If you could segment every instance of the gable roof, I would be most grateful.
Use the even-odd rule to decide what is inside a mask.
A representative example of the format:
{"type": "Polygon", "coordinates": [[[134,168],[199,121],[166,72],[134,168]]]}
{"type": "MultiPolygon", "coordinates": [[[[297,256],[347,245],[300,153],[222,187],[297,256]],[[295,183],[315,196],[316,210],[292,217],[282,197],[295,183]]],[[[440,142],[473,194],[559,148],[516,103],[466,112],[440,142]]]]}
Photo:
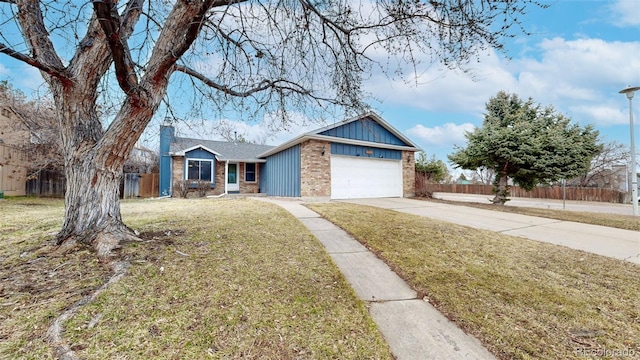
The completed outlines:
{"type": "Polygon", "coordinates": [[[347,119],[342,121],[301,135],[276,147],[269,149],[257,156],[260,158],[264,158],[311,139],[327,141],[331,142],[365,146],[372,147],[376,147],[400,150],[416,151],[420,151],[419,147],[407,137],[387,122],[374,112],[369,112],[353,118],[347,119]],[[359,140],[350,138],[327,135],[333,130],[359,120],[364,120],[369,118],[398,139],[401,144],[396,144],[363,140],[359,140]]]}
{"type": "Polygon", "coordinates": [[[216,159],[223,161],[258,162],[263,161],[256,156],[262,153],[269,150],[274,146],[245,143],[238,143],[223,141],[204,140],[187,138],[175,137],[173,142],[170,145],[169,151],[171,155],[180,156],[184,156],[188,152],[200,148],[205,150],[215,155],[216,159]]]}

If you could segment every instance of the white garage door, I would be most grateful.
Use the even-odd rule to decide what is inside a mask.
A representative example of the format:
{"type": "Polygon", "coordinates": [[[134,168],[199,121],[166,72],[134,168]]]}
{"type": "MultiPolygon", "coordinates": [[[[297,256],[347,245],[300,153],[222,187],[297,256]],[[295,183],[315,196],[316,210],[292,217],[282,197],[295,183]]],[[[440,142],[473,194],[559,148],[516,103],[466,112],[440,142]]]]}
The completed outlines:
{"type": "Polygon", "coordinates": [[[338,199],[366,198],[387,197],[402,197],[403,190],[402,185],[402,177],[401,160],[393,160],[370,158],[331,155],[331,199],[338,199]]]}

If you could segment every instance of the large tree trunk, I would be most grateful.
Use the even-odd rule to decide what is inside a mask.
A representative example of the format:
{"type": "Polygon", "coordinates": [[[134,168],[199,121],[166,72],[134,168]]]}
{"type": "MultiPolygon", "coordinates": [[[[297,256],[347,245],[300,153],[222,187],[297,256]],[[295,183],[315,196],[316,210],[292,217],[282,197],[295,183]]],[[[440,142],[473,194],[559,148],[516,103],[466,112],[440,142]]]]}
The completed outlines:
{"type": "Polygon", "coordinates": [[[91,92],[72,86],[53,86],[60,121],[65,157],[66,188],[65,199],[65,214],[63,226],[57,237],[58,245],[70,246],[79,242],[93,247],[101,257],[112,255],[113,250],[119,248],[122,241],[138,239],[133,232],[123,223],[120,211],[119,193],[123,164],[145,124],[150,118],[151,109],[140,111],[132,110],[130,103],[125,103],[120,114],[116,116],[108,131],[104,131],[95,109],[95,99],[91,92]],[[123,118],[132,120],[136,130],[121,131],[129,125],[119,120],[123,118]],[[143,125],[135,126],[140,120],[143,125]]]}
{"type": "Polygon", "coordinates": [[[122,177],[122,170],[116,170],[100,169],[95,162],[95,156],[90,152],[84,155],[79,153],[72,163],[68,163],[66,167],[67,186],[65,196],[65,214],[64,223],[58,237],[59,244],[81,242],[95,248],[99,256],[109,256],[112,251],[120,246],[121,241],[137,239],[132,231],[124,225],[121,218],[119,196],[119,188],[122,177]]]}
{"type": "Polygon", "coordinates": [[[494,185],[495,196],[492,200],[492,203],[496,204],[503,205],[509,200],[508,197],[509,193],[508,178],[506,170],[497,173],[495,178],[494,185]]]}
{"type": "Polygon", "coordinates": [[[119,190],[120,182],[123,176],[123,166],[131,151],[159,105],[166,90],[171,70],[165,70],[162,75],[147,79],[145,88],[126,98],[108,128],[104,130],[96,109],[97,85],[98,78],[90,82],[77,81],[70,83],[55,81],[50,82],[58,113],[65,157],[65,170],[67,178],[65,200],[65,218],[63,226],[57,238],[58,244],[65,245],[80,242],[93,247],[101,257],[108,256],[126,240],[139,240],[123,222],[120,214],[119,190]]]}

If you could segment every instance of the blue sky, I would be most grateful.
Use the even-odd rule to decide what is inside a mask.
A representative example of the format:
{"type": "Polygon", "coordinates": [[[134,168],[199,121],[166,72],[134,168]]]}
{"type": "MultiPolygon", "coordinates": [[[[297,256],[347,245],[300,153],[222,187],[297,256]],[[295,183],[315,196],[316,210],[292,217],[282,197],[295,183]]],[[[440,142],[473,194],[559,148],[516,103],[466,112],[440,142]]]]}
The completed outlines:
{"type": "MultiPolygon", "coordinates": [[[[507,47],[511,60],[490,51],[474,68],[478,77],[476,81],[460,73],[451,71],[445,72],[434,69],[426,74],[423,86],[411,88],[395,84],[375,96],[385,100],[377,106],[383,117],[414,140],[430,155],[446,160],[446,155],[452,152],[454,145],[465,146],[464,132],[482,124],[484,107],[487,100],[501,90],[516,94],[525,99],[531,97],[538,103],[550,105],[580,124],[592,124],[600,131],[603,141],[616,141],[629,145],[630,135],[627,97],[617,92],[628,85],[640,86],[640,1],[559,0],[547,9],[533,11],[523,18],[525,28],[534,34],[515,38],[507,47]]],[[[640,91],[634,98],[634,124],[640,123],[640,91]]],[[[638,139],[637,125],[634,136],[638,139]]]]}
{"type": "MultiPolygon", "coordinates": [[[[366,89],[379,101],[370,103],[374,110],[386,120],[417,143],[427,154],[445,160],[455,145],[465,146],[464,132],[481,125],[485,103],[500,90],[518,94],[523,99],[531,97],[541,105],[550,105],[580,124],[593,124],[600,132],[603,140],[630,144],[628,101],[619,91],[628,85],[640,86],[640,0],[557,0],[547,9],[534,9],[522,18],[524,27],[533,35],[516,37],[507,44],[508,59],[494,51],[489,51],[481,55],[481,60],[472,66],[474,79],[464,73],[445,69],[434,64],[420,77],[418,86],[411,82],[392,81],[382,76],[373,76],[365,83],[366,89]]],[[[0,80],[6,79],[27,93],[41,85],[42,80],[36,71],[5,56],[0,56],[0,80]]],[[[287,132],[268,134],[262,124],[248,124],[228,118],[229,124],[246,138],[277,144],[314,128],[319,124],[295,125],[287,132]]],[[[215,139],[217,135],[208,131],[177,126],[180,135],[215,139]]],[[[640,91],[634,99],[635,143],[640,143],[637,125],[640,121],[640,91]]],[[[143,144],[155,148],[158,122],[152,122],[150,131],[143,138],[143,144]]]]}

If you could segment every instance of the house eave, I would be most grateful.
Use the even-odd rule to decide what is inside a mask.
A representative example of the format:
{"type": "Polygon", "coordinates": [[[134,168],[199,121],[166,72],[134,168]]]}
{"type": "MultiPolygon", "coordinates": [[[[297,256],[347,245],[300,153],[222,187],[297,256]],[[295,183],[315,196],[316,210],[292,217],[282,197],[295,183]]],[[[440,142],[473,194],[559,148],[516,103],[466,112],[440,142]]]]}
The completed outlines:
{"type": "MultiPolygon", "coordinates": [[[[245,158],[226,158],[220,154],[204,147],[201,147],[205,150],[215,155],[215,159],[222,162],[243,163],[266,163],[266,159],[256,158],[247,159],[245,158]]],[[[174,156],[185,157],[186,152],[193,151],[191,150],[195,150],[191,148],[183,151],[173,152],[168,153],[170,156],[174,156]]],[[[195,148],[201,148],[200,146],[195,148]]]]}
{"type": "Polygon", "coordinates": [[[405,151],[415,151],[413,152],[421,151],[421,149],[415,146],[408,146],[396,145],[381,143],[360,140],[356,140],[323,135],[310,135],[307,139],[312,139],[337,143],[353,145],[357,145],[367,147],[371,147],[389,149],[405,151]]]}
{"type": "Polygon", "coordinates": [[[184,157],[186,153],[194,150],[200,148],[217,156],[221,156],[221,154],[203,145],[199,144],[194,146],[179,151],[171,152],[170,151],[169,155],[176,156],[182,156],[184,157]]]}
{"type": "Polygon", "coordinates": [[[229,158],[229,159],[221,157],[215,156],[218,161],[234,163],[266,163],[266,159],[235,159],[229,158]]]}
{"type": "Polygon", "coordinates": [[[377,114],[374,112],[368,112],[349,119],[344,120],[340,122],[315,130],[311,133],[305,135],[316,135],[328,130],[362,119],[369,117],[373,119],[386,129],[405,143],[411,147],[418,148],[418,146],[406,136],[377,114]]]}
{"type": "Polygon", "coordinates": [[[310,135],[306,134],[304,134],[296,137],[286,142],[267,151],[256,156],[259,158],[264,158],[296,145],[300,143],[305,141],[308,137],[310,135]]]}
{"type": "Polygon", "coordinates": [[[313,134],[303,134],[277,147],[259,155],[260,158],[264,158],[309,140],[315,140],[324,141],[332,143],[337,143],[379,148],[417,152],[422,150],[416,146],[405,146],[380,143],[336,137],[332,136],[313,134]]]}

